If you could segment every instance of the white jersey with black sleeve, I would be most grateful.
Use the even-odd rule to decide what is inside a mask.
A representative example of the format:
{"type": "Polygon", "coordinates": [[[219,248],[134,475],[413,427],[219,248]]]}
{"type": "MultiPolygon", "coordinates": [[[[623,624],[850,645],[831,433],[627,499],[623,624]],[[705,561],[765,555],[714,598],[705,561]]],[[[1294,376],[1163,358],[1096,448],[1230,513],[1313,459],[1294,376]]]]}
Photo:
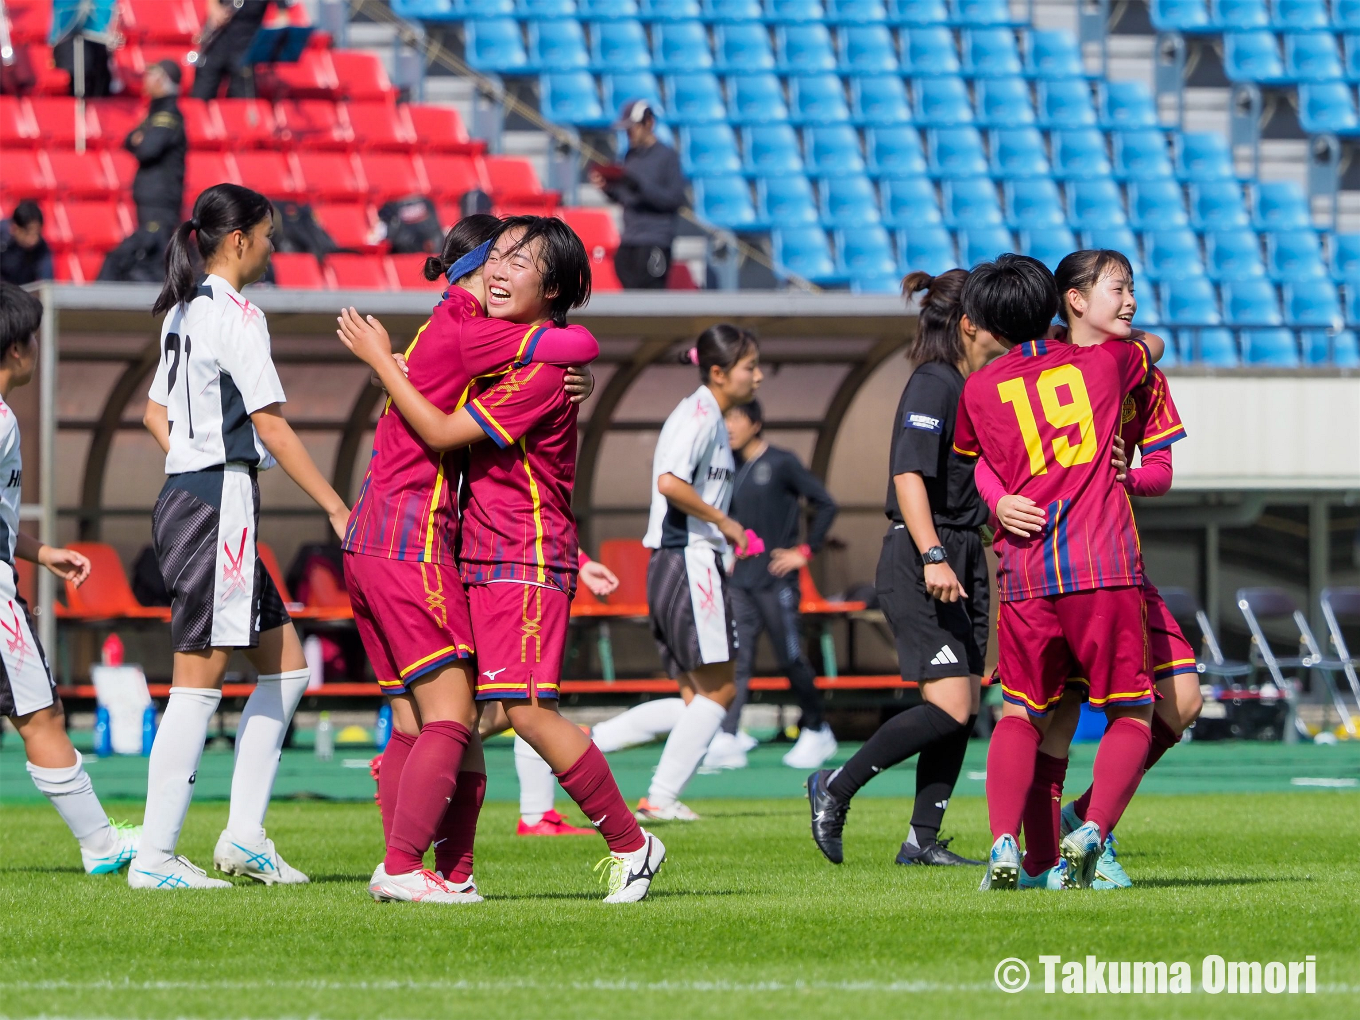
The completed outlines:
{"type": "Polygon", "coordinates": [[[680,402],[663,426],[654,455],[649,525],[642,544],[652,549],[707,545],[720,555],[726,551],[727,542],[715,524],[694,517],[675,507],[657,490],[660,475],[669,473],[691,484],[705,503],[727,513],[731,502],[735,464],[721,408],[710,389],[702,384],[696,391],[680,402]]]}
{"type": "MultiPolygon", "coordinates": [[[[14,566],[19,528],[19,509],[21,500],[22,466],[20,431],[15,413],[4,400],[0,398],[0,557],[6,565],[14,566]]],[[[0,570],[0,580],[7,589],[9,582],[9,572],[0,570]]]]}
{"type": "Polygon", "coordinates": [[[167,407],[170,430],[170,448],[166,458],[166,473],[171,475],[234,464],[268,469],[275,463],[256,432],[249,415],[269,405],[286,400],[271,354],[270,339],[264,314],[221,277],[208,274],[190,300],[173,308],[166,316],[162,328],[160,358],[148,398],[167,407]]]}

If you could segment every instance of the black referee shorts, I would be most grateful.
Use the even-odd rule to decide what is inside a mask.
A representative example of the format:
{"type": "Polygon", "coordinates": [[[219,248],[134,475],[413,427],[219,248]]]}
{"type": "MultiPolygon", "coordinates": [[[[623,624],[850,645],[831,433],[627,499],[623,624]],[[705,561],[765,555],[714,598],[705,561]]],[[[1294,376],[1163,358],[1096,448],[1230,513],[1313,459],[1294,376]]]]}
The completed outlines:
{"type": "Polygon", "coordinates": [[[982,675],[988,639],[990,594],[987,565],[980,535],[976,529],[937,528],[949,562],[968,597],[955,603],[942,603],[929,595],[924,585],[924,565],[909,532],[904,527],[891,529],[885,537],[876,575],[876,587],[880,605],[894,634],[901,676],[906,680],[930,680],[953,676],[982,675]]]}

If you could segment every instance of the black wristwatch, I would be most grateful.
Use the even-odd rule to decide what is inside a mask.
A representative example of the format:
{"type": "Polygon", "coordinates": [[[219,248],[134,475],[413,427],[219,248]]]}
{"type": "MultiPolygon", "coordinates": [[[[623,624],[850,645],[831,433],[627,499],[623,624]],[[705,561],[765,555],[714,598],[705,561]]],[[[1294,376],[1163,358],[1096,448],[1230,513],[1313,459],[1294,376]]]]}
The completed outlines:
{"type": "Polygon", "coordinates": [[[923,564],[935,564],[943,562],[947,559],[947,554],[945,548],[939,544],[921,553],[921,557],[923,564]]]}

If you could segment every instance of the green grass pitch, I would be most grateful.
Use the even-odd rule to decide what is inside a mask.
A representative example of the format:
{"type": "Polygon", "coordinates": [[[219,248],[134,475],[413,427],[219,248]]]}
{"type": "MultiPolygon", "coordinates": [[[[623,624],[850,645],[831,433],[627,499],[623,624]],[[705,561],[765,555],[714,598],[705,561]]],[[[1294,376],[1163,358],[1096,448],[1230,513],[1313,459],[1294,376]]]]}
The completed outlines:
{"type": "MultiPolygon", "coordinates": [[[[289,859],[313,875],[310,887],[268,889],[242,882],[232,891],[172,894],[132,893],[121,876],[85,877],[69,835],[48,805],[6,803],[0,813],[0,1014],[7,1017],[662,1017],[1360,1017],[1359,798],[1354,792],[1140,795],[1121,825],[1122,859],[1139,884],[1121,892],[979,893],[979,869],[907,869],[891,863],[911,808],[904,798],[866,798],[854,803],[847,831],[847,862],[838,869],[822,861],[809,840],[805,803],[792,799],[694,801],[702,823],[657,827],[671,854],[649,900],[633,907],[605,907],[590,868],[604,851],[597,838],[516,839],[513,804],[488,803],[479,835],[477,876],[488,902],[456,909],[372,903],[364,886],[378,854],[379,821],[371,803],[280,802],[271,807],[270,830],[289,859]],[[1136,996],[1043,994],[1039,954],[1078,959],[1190,961],[1195,994],[1136,996]],[[1200,991],[1200,960],[1212,952],[1231,960],[1318,960],[1316,995],[1210,995],[1200,991]],[[995,964],[1012,955],[1028,961],[1036,980],[1021,994],[1002,994],[992,983],[995,964]]],[[[979,853],[988,843],[984,800],[960,795],[946,820],[957,847],[979,853]]],[[[208,801],[192,808],[180,849],[206,865],[227,805],[208,801]]],[[[111,803],[110,810],[138,816],[141,804],[111,803]]]]}

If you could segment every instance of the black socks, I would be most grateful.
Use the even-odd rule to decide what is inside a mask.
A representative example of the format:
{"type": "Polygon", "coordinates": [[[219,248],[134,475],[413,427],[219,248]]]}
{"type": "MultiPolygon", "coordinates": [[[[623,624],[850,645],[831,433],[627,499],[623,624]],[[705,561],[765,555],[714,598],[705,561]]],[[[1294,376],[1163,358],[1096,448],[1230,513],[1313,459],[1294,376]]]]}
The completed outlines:
{"type": "Polygon", "coordinates": [[[970,737],[977,719],[973,714],[965,725],[957,726],[955,732],[933,743],[921,752],[916,769],[917,792],[908,840],[921,848],[936,841],[945,811],[961,770],[970,737]]]}
{"type": "MultiPolygon", "coordinates": [[[[850,760],[835,773],[828,785],[828,790],[840,800],[847,801],[873,776],[923,750],[943,738],[951,737],[958,732],[963,732],[961,748],[955,754],[957,758],[953,773],[956,779],[966,744],[966,736],[971,728],[959,723],[945,711],[929,703],[923,703],[893,717],[883,724],[850,760]]],[[[918,764],[918,790],[920,781],[918,764]]],[[[952,778],[949,784],[952,791],[952,778]]]]}

